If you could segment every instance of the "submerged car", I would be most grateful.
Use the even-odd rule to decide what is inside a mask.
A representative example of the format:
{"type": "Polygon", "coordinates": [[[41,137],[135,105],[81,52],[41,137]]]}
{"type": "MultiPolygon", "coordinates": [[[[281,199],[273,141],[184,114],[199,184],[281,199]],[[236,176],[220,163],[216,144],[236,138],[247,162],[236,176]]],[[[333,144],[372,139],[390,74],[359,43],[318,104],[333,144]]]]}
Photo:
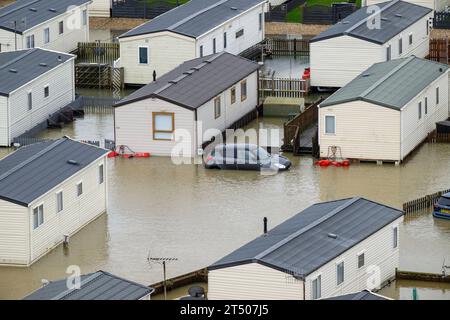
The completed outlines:
{"type": "Polygon", "coordinates": [[[205,160],[205,167],[208,169],[218,169],[241,170],[258,170],[256,171],[267,170],[284,171],[289,169],[291,167],[291,163],[288,158],[275,154],[271,154],[261,147],[253,144],[218,144],[212,151],[205,160]]]}
{"type": "Polygon", "coordinates": [[[450,193],[447,193],[442,196],[434,206],[433,215],[438,218],[450,219],[450,193]]]}

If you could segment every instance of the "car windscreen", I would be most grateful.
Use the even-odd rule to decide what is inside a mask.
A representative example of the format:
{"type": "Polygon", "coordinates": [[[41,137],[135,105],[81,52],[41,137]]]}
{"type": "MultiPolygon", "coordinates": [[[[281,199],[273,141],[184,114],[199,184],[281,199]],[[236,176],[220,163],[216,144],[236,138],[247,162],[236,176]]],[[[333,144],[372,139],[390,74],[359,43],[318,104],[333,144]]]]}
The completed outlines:
{"type": "Polygon", "coordinates": [[[442,197],[441,197],[438,202],[439,205],[444,206],[450,207],[450,198],[442,197]]]}

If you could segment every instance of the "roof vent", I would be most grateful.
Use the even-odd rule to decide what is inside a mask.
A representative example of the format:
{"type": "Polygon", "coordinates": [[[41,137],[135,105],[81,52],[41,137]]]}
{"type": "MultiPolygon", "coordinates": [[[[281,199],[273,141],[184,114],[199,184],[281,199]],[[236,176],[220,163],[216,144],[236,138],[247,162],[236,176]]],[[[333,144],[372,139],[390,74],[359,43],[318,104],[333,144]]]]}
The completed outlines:
{"type": "Polygon", "coordinates": [[[18,72],[17,69],[9,69],[9,72],[13,73],[17,73],[18,72]]]}
{"type": "Polygon", "coordinates": [[[49,11],[53,12],[57,12],[57,10],[53,8],[49,8],[49,11]]]}
{"type": "Polygon", "coordinates": [[[29,10],[33,12],[37,12],[37,9],[33,7],[29,8],[29,10]]]}
{"type": "Polygon", "coordinates": [[[237,7],[232,7],[229,9],[233,10],[237,10],[237,7]]]}
{"type": "Polygon", "coordinates": [[[60,62],[62,61],[62,56],[58,56],[57,60],[60,62]]]}
{"type": "Polygon", "coordinates": [[[443,68],[439,68],[439,72],[443,72],[443,68]]]}
{"type": "Polygon", "coordinates": [[[169,83],[173,84],[177,84],[179,82],[175,80],[170,80],[169,83]]]}
{"type": "Polygon", "coordinates": [[[395,16],[401,18],[402,16],[402,15],[397,13],[396,15],[395,13],[395,16]]]}
{"type": "Polygon", "coordinates": [[[47,67],[47,64],[45,63],[40,63],[39,65],[43,67],[47,67]]]}
{"type": "Polygon", "coordinates": [[[381,20],[384,21],[388,21],[390,20],[384,17],[382,17],[381,20]]]}
{"type": "Polygon", "coordinates": [[[372,74],[368,73],[365,73],[361,76],[364,77],[368,77],[372,74]]]}
{"type": "Polygon", "coordinates": [[[349,24],[351,22],[347,21],[342,21],[342,24],[349,24]]]}
{"type": "Polygon", "coordinates": [[[330,233],[329,232],[328,237],[333,239],[337,239],[337,235],[332,233],[330,233]]]}
{"type": "Polygon", "coordinates": [[[73,160],[68,160],[67,163],[73,165],[79,165],[79,163],[77,161],[73,160]]]}

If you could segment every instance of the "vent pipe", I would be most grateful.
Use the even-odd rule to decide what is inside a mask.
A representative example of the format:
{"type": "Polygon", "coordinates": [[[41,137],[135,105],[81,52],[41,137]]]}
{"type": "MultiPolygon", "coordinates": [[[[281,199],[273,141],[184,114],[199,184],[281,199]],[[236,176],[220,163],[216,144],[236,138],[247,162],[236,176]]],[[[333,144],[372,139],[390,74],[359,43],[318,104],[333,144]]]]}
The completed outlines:
{"type": "Polygon", "coordinates": [[[267,217],[264,217],[263,221],[264,225],[264,235],[266,235],[268,231],[267,228],[268,221],[267,217]]]}

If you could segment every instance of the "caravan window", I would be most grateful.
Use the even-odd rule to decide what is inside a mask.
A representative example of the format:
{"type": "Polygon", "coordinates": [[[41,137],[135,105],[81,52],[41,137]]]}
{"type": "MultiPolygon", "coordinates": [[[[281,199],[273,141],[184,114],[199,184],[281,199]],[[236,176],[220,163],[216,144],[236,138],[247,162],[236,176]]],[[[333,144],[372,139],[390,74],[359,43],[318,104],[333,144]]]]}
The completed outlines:
{"type": "Polygon", "coordinates": [[[162,112],[158,113],[153,113],[153,140],[165,140],[170,141],[174,139],[174,113],[167,113],[162,112]]]}

